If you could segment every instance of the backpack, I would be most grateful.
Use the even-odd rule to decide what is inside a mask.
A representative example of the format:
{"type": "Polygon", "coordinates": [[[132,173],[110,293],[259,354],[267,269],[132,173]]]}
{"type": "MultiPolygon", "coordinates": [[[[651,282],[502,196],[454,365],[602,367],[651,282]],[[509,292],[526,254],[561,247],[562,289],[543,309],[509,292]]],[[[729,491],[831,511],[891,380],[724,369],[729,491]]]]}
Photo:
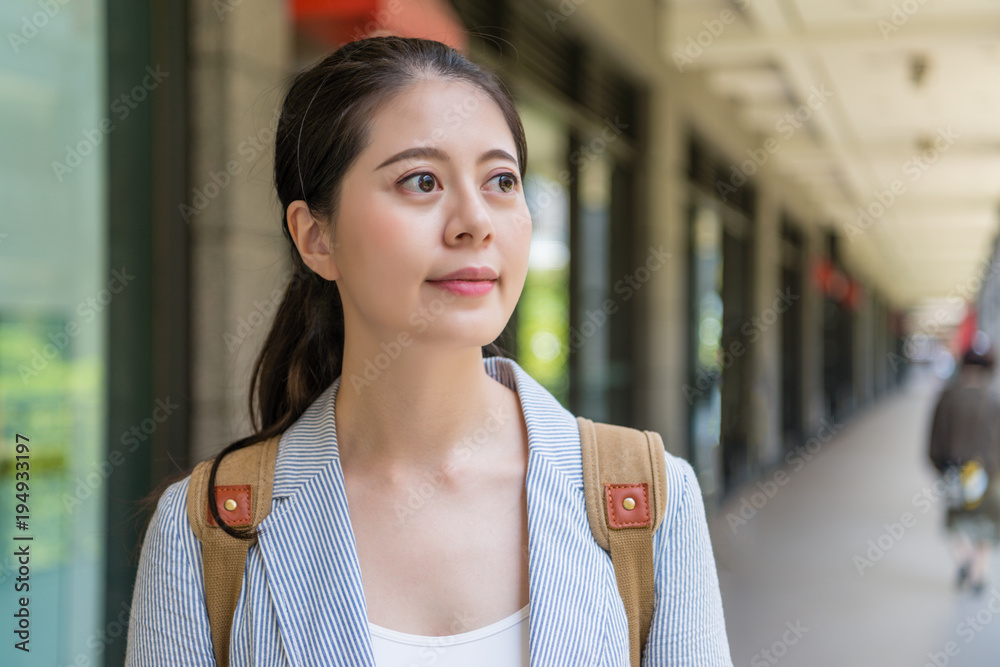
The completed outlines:
{"type": "MultiPolygon", "coordinates": [[[[598,544],[610,553],[618,588],[628,619],[631,667],[639,667],[651,624],[655,599],[652,537],[663,518],[668,498],[664,446],[658,433],[576,418],[580,429],[585,501],[590,528],[598,544]]],[[[232,621],[241,589],[248,549],[255,541],[232,538],[217,526],[208,507],[208,480],[212,459],[198,464],[191,475],[186,502],[189,523],[202,545],[205,594],[217,667],[228,667],[229,644],[232,621]]],[[[270,511],[274,469],[280,435],[268,440],[228,453],[219,466],[215,480],[219,515],[232,527],[257,526],[270,511]]]]}

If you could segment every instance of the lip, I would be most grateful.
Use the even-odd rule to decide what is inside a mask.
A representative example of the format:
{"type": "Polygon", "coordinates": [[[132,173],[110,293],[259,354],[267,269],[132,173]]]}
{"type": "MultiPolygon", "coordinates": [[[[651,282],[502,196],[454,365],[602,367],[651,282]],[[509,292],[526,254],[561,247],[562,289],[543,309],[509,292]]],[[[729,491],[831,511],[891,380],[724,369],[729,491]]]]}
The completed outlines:
{"type": "Polygon", "coordinates": [[[477,296],[485,294],[492,290],[497,281],[495,280],[441,280],[437,281],[428,281],[434,286],[451,292],[461,296],[477,296]]]}
{"type": "Polygon", "coordinates": [[[495,281],[498,277],[498,273],[489,266],[477,267],[468,266],[430,281],[430,282],[453,281],[495,281]]]}

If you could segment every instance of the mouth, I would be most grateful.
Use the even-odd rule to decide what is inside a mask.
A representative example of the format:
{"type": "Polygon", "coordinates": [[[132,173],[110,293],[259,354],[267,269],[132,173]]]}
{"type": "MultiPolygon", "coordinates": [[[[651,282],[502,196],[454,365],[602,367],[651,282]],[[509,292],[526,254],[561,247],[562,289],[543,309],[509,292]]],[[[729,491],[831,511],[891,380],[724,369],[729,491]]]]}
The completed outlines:
{"type": "Polygon", "coordinates": [[[428,281],[431,284],[439,288],[461,296],[478,296],[486,294],[490,292],[499,279],[482,279],[478,280],[460,279],[448,279],[450,280],[428,281]]]}

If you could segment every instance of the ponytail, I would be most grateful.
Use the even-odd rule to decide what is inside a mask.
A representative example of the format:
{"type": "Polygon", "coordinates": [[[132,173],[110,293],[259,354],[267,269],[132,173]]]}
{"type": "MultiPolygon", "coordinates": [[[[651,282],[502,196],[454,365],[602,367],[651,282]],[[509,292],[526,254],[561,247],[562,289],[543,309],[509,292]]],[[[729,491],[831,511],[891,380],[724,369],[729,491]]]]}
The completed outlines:
{"type": "Polygon", "coordinates": [[[324,280],[306,266],[292,244],[293,273],[286,287],[271,328],[253,367],[248,402],[249,415],[254,434],[230,444],[215,457],[209,475],[209,508],[217,524],[235,538],[253,539],[257,530],[228,526],[219,516],[215,491],[215,478],[221,460],[227,454],[283,433],[299,418],[313,401],[341,374],[345,336],[343,308],[336,282],[324,280]]]}

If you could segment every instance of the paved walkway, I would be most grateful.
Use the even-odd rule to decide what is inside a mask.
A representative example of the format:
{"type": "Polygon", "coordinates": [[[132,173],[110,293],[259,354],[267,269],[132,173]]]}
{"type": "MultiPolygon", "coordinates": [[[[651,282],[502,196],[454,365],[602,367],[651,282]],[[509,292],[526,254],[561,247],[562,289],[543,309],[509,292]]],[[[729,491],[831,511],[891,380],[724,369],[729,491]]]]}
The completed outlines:
{"type": "Polygon", "coordinates": [[[933,484],[938,479],[924,456],[931,411],[941,382],[926,376],[914,378],[907,387],[845,423],[807,462],[804,456],[783,469],[788,477],[765,475],[774,484],[763,491],[754,483],[739,491],[710,519],[734,666],[849,667],[995,667],[1000,664],[1000,561],[993,559],[993,581],[980,598],[954,590],[954,565],[943,524],[944,505],[933,484]],[[746,524],[733,521],[729,514],[738,516],[742,506],[746,524]]]}

